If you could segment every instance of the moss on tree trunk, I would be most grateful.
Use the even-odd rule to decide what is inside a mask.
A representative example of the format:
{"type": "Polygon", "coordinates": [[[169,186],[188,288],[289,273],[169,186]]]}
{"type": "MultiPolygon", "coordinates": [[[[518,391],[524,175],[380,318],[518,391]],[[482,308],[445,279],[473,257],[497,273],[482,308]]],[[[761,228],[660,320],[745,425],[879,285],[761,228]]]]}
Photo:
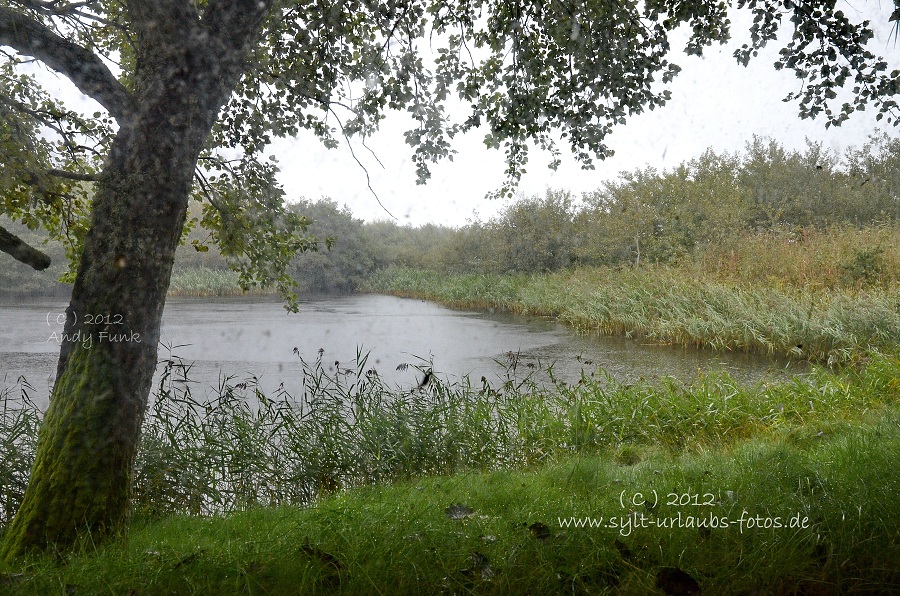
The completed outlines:
{"type": "Polygon", "coordinates": [[[8,560],[31,551],[65,550],[88,531],[93,539],[117,530],[128,516],[131,472],[156,363],[161,318],[178,240],[184,223],[193,170],[205,131],[198,130],[192,142],[172,146],[173,133],[148,122],[146,127],[121,130],[103,180],[96,186],[91,222],[67,314],[56,380],[39,438],[36,459],[22,504],[4,539],[1,556],[8,560]]]}
{"type": "Polygon", "coordinates": [[[130,78],[131,90],[107,89],[119,125],[91,204],[91,218],[67,315],[55,386],[39,438],[37,456],[23,502],[4,538],[0,556],[8,560],[33,550],[66,549],[88,530],[94,539],[117,529],[128,516],[131,472],[156,363],[160,324],[176,248],[182,232],[197,159],[223,104],[228,100],[247,66],[246,58],[258,39],[268,3],[226,3],[201,23],[195,9],[186,3],[129,3],[126,16],[136,25],[136,67],[130,78]]]}
{"type": "Polygon", "coordinates": [[[73,544],[78,535],[86,532],[104,534],[122,521],[128,510],[131,465],[135,456],[142,414],[139,405],[119,398],[121,392],[116,390],[127,372],[116,366],[109,351],[96,344],[90,346],[78,345],[70,354],[66,371],[58,380],[39,435],[38,454],[33,469],[25,500],[7,534],[3,553],[8,559],[31,549],[73,544]]]}

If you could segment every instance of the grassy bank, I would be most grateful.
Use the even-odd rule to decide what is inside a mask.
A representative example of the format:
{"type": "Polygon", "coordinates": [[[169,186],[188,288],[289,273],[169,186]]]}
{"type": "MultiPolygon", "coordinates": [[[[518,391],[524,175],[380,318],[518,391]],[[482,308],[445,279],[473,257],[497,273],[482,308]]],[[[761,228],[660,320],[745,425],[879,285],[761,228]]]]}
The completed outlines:
{"type": "MultiPolygon", "coordinates": [[[[817,369],[792,381],[744,388],[725,376],[706,377],[689,386],[676,383],[622,385],[585,375],[581,383],[541,388],[513,369],[506,383],[448,386],[437,381],[417,392],[387,388],[364,359],[353,369],[329,373],[315,362],[306,368],[305,396],[262,396],[251,380],[230,379],[211,402],[200,401],[190,393],[189,368],[173,365],[160,385],[156,405],[147,417],[135,481],[135,526],[128,539],[80,551],[59,561],[43,559],[0,568],[0,590],[15,594],[48,593],[427,593],[649,593],[657,585],[699,585],[706,593],[890,593],[900,587],[899,475],[895,463],[900,455],[900,358],[874,355],[851,370],[817,369]],[[642,502],[656,491],[660,502],[642,502]]],[[[32,414],[8,406],[4,411],[4,477],[17,478],[33,450],[32,414]]],[[[6,512],[16,507],[13,481],[3,490],[6,512]]],[[[5,390],[7,402],[20,394],[20,387],[5,390]]]]}
{"type": "Polygon", "coordinates": [[[897,474],[890,472],[900,455],[896,412],[891,418],[854,428],[829,428],[827,434],[752,441],[724,454],[667,455],[647,450],[624,462],[601,456],[568,457],[533,472],[509,471],[420,479],[385,488],[363,488],[324,500],[309,508],[252,509],[223,519],[176,516],[154,522],[138,522],[128,541],[85,550],[58,566],[41,560],[6,582],[9,593],[170,594],[616,594],[687,593],[694,584],[709,594],[812,594],[895,593],[900,586],[897,493],[900,489],[897,474]],[[573,521],[599,523],[602,527],[573,527],[573,521]],[[641,505],[621,502],[622,493],[641,505]],[[661,501],[654,506],[652,492],[657,490],[661,501]],[[699,520],[717,527],[698,528],[699,520]]]}
{"type": "Polygon", "coordinates": [[[550,316],[580,329],[638,336],[663,343],[727,350],[740,350],[830,363],[847,362],[871,349],[895,350],[900,339],[900,285],[859,289],[758,285],[705,278],[688,268],[648,267],[633,269],[592,268],[539,275],[509,274],[447,274],[418,270],[395,268],[382,271],[370,279],[370,291],[434,300],[458,308],[496,308],[519,313],[550,316]]]}

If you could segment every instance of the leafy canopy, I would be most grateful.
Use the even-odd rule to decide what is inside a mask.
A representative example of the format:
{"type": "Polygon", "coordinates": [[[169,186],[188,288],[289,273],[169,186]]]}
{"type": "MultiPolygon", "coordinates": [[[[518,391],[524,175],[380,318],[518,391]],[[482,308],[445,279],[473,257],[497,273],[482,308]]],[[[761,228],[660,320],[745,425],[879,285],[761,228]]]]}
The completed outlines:
{"type": "MultiPolygon", "coordinates": [[[[799,101],[801,117],[825,116],[826,126],[842,124],[852,112],[872,106],[891,123],[897,123],[900,75],[865,47],[873,35],[868,22],[854,23],[829,0],[769,0],[644,0],[380,0],[312,1],[171,0],[1,0],[0,15],[0,213],[66,241],[74,263],[89,220],[90,185],[100,178],[120,117],[120,95],[137,106],[153,77],[140,76],[178,53],[177,43],[151,44],[147,24],[157,27],[195,27],[212,35],[213,28],[255,5],[266,13],[239,82],[221,113],[197,165],[194,198],[204,203],[203,216],[188,223],[202,225],[239,272],[244,285],[275,283],[290,291],[285,269],[295,251],[314,248],[316,242],[304,233],[309,220],[285,209],[275,161],[266,159],[266,148],[273,139],[311,131],[329,148],[343,138],[372,135],[388,109],[406,112],[414,124],[406,134],[420,183],[429,178],[429,163],[453,156],[452,137],[474,129],[483,130],[485,145],[505,150],[507,181],[497,194],[509,194],[524,170],[531,141],[556,156],[550,167],[558,166],[561,141],[585,167],[613,153],[604,141],[613,128],[632,115],[664,105],[671,95],[666,86],[680,70],[669,58],[674,31],[687,30],[684,52],[700,55],[705,47],[731,37],[728,10],[739,7],[755,14],[749,42],[734,55],[744,65],[786,25],[794,30],[774,67],[793,69],[802,83],[788,99],[799,101]],[[41,86],[48,76],[36,76],[31,56],[72,79],[82,92],[97,99],[106,110],[86,115],[75,112],[41,86]]],[[[900,23],[900,0],[890,19],[900,23]]]]}

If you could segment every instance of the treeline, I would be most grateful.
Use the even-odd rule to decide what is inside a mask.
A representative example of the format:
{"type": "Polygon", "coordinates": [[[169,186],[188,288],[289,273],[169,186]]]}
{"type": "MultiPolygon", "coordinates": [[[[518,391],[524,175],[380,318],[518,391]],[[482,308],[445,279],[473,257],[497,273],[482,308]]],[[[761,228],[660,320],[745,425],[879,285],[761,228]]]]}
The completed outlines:
{"type": "MultiPolygon", "coordinates": [[[[318,250],[302,253],[295,258],[289,268],[289,274],[298,284],[297,292],[303,296],[350,293],[358,290],[374,272],[392,266],[440,267],[436,248],[448,242],[456,231],[450,228],[431,225],[415,228],[401,226],[385,221],[366,223],[353,216],[349,208],[329,199],[310,201],[304,199],[290,204],[289,210],[313,220],[307,232],[318,240],[318,250]],[[430,260],[425,253],[432,253],[435,258],[430,260]]],[[[230,294],[238,291],[236,274],[229,276],[227,261],[218,252],[203,229],[195,228],[188,232],[184,243],[177,251],[172,285],[176,294],[230,294]],[[200,246],[208,246],[210,250],[198,251],[195,247],[195,239],[200,246]]],[[[199,214],[199,205],[191,205],[191,215],[199,214]]]]}
{"type": "Polygon", "coordinates": [[[564,190],[548,190],[544,196],[521,197],[488,221],[474,221],[458,229],[430,225],[416,228],[385,222],[363,223],[332,201],[302,202],[293,208],[313,218],[312,233],[336,238],[332,251],[299,256],[292,271],[304,290],[350,291],[359,287],[372,272],[391,266],[419,268],[455,273],[549,272],[579,266],[640,266],[646,264],[682,264],[700,261],[713,268],[783,268],[778,252],[770,250],[775,243],[804,245],[821,257],[809,266],[837,283],[863,283],[875,279],[900,258],[896,223],[900,220],[900,140],[881,136],[839,158],[816,143],[808,142],[804,150],[787,150],[774,141],[754,138],[741,153],[718,153],[711,151],[663,173],[652,168],[629,172],[580,197],[564,190]]]}
{"type": "MultiPolygon", "coordinates": [[[[810,141],[803,150],[787,150],[776,142],[756,137],[738,154],[711,151],[665,172],[650,168],[624,173],[596,190],[578,197],[565,190],[549,190],[542,196],[521,196],[488,221],[475,220],[460,228],[430,225],[413,228],[388,221],[365,223],[332,199],[298,201],[290,209],[313,219],[309,232],[320,240],[318,251],[297,255],[289,270],[304,296],[358,291],[375,272],[394,266],[453,273],[542,273],[577,267],[699,263],[716,271],[783,268],[784,255],[767,249],[776,244],[803,244],[821,257],[809,262],[809,268],[830,276],[828,283],[860,284],[881,278],[900,262],[897,223],[900,219],[900,140],[881,135],[840,157],[810,141]]],[[[183,294],[240,294],[236,279],[202,229],[194,228],[177,254],[171,290],[183,294]],[[211,248],[200,252],[195,244],[211,248]]],[[[2,273],[4,288],[55,288],[55,275],[28,273],[26,285],[18,281],[25,266],[6,268],[2,273]]],[[[61,248],[50,246],[56,269],[65,270],[61,248]]],[[[789,275],[810,277],[812,271],[794,272],[789,275]]]]}
{"type": "Polygon", "coordinates": [[[736,242],[756,234],[794,235],[799,242],[809,232],[841,226],[861,227],[891,225],[900,220],[900,141],[881,137],[839,160],[817,144],[809,143],[804,151],[789,151],[772,141],[755,138],[741,155],[710,151],[665,173],[651,168],[627,173],[578,199],[569,192],[549,190],[544,196],[524,197],[487,222],[475,222],[455,232],[443,252],[443,267],[456,272],[549,272],[573,266],[610,266],[676,262],[711,245],[736,242]]]}

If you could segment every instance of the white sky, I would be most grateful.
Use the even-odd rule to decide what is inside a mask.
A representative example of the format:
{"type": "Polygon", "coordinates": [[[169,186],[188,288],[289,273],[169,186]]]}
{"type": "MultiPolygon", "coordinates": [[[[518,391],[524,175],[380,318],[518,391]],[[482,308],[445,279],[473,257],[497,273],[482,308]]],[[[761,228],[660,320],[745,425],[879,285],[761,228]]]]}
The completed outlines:
{"type": "MultiPolygon", "coordinates": [[[[621,171],[629,171],[649,165],[663,170],[700,155],[709,146],[718,151],[739,151],[754,134],[775,139],[788,148],[804,149],[806,138],[821,142],[839,154],[850,146],[861,146],[877,127],[874,112],[856,113],[842,127],[825,130],[824,120],[799,120],[797,103],[782,103],[782,98],[801,87],[792,71],[777,71],[772,67],[780,43],[767,48],[745,68],[737,64],[731,53],[749,39],[750,18],[746,12],[732,13],[732,43],[707,49],[703,58],[676,53],[669,58],[683,68],[670,87],[673,98],[665,107],[630,118],[626,124],[617,127],[606,143],[617,155],[595,163],[595,171],[584,171],[567,152],[567,146],[560,143],[563,161],[556,173],[547,168],[551,157],[533,148],[519,191],[527,195],[542,194],[549,188],[566,189],[579,194],[599,188],[605,180],[615,179],[621,171]]],[[[486,193],[498,189],[503,180],[503,150],[487,150],[482,143],[483,134],[476,131],[454,140],[455,158],[432,166],[432,179],[424,186],[417,185],[410,147],[404,143],[405,115],[392,112],[383,122],[379,133],[366,141],[384,167],[356,139],[352,140],[357,158],[366,166],[377,196],[400,225],[434,223],[459,227],[476,214],[485,221],[506,204],[484,198],[486,193]]],[[[282,169],[280,176],[289,200],[301,197],[314,200],[325,196],[348,206],[356,217],[369,221],[390,218],[367,187],[365,172],[354,160],[346,144],[327,151],[309,132],[297,138],[277,141],[272,147],[282,169]]],[[[869,49],[887,59],[890,69],[900,68],[900,45],[896,44],[887,21],[894,4],[887,0],[850,3],[840,0],[837,6],[853,20],[870,19],[876,34],[869,49]]],[[[72,106],[89,114],[98,107],[61,77],[40,76],[47,87],[58,85],[62,94],[73,98],[72,106]]]]}
{"type": "MultiPolygon", "coordinates": [[[[683,68],[671,86],[673,98],[664,108],[642,114],[617,127],[606,142],[617,154],[604,162],[595,162],[595,171],[583,171],[563,146],[563,164],[555,173],[546,167],[551,158],[534,148],[519,190],[528,195],[544,193],[547,188],[565,188],[578,194],[599,188],[604,180],[615,179],[619,173],[650,165],[665,170],[701,154],[707,147],[732,152],[742,149],[754,134],[774,138],[788,148],[804,149],[806,137],[821,142],[840,154],[849,146],[861,146],[876,128],[874,112],[856,113],[842,127],[825,130],[824,119],[799,120],[797,103],[781,102],[789,92],[799,90],[799,81],[791,70],[778,72],[772,67],[780,44],[772,44],[745,68],[737,64],[731,53],[749,40],[750,17],[744,12],[732,15],[732,43],[707,49],[703,58],[681,54],[670,58],[683,68]]],[[[463,225],[476,214],[487,220],[506,203],[485,199],[485,194],[501,186],[504,167],[502,150],[487,150],[482,143],[483,134],[475,133],[454,140],[454,162],[444,161],[432,167],[432,177],[426,186],[417,186],[410,148],[403,142],[403,117],[387,117],[379,134],[366,142],[384,165],[383,170],[358,141],[354,141],[356,155],[367,167],[374,191],[400,224],[418,225],[429,222],[454,226],[463,225]]],[[[289,197],[302,196],[312,200],[325,196],[350,207],[355,216],[366,220],[389,219],[367,187],[365,174],[344,145],[328,152],[310,135],[272,145],[283,170],[281,178],[289,197]]],[[[900,68],[900,45],[895,45],[887,22],[894,4],[885,0],[878,2],[837,2],[851,20],[870,19],[877,34],[869,49],[886,58],[891,68],[900,68]]]]}

